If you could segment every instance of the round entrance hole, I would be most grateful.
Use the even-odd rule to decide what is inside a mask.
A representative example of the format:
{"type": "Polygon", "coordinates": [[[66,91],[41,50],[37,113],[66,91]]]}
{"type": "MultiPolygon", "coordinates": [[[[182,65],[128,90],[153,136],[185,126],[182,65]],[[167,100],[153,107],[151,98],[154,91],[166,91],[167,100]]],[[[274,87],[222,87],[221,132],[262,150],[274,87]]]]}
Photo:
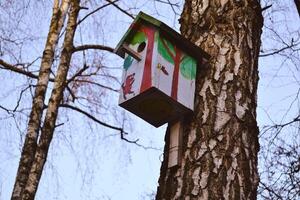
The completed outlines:
{"type": "Polygon", "coordinates": [[[145,48],[146,44],[147,43],[143,42],[141,43],[140,43],[137,49],[137,50],[139,53],[142,52],[145,48]]]}

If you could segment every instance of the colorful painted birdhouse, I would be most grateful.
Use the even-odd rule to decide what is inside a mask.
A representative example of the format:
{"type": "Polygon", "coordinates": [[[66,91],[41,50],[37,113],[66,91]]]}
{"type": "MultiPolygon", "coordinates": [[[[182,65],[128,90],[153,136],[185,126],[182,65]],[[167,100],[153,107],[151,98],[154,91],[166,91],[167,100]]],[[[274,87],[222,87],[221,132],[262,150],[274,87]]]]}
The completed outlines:
{"type": "Polygon", "coordinates": [[[123,37],[117,46],[115,52],[124,59],[123,69],[124,68],[120,93],[119,104],[124,108],[140,117],[151,124],[157,127],[165,123],[173,121],[182,117],[186,114],[194,110],[194,98],[196,73],[197,69],[207,61],[209,55],[183,37],[178,33],[163,23],[141,12],[140,12],[123,37]]]}

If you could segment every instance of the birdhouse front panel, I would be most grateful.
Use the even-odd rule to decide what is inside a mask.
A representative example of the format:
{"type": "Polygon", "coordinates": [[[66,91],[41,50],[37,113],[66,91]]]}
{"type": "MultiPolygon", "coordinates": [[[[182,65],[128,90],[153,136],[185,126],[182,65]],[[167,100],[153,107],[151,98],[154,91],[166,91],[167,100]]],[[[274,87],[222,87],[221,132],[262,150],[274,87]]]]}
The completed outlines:
{"type": "Polygon", "coordinates": [[[121,84],[122,95],[120,95],[119,103],[126,101],[143,92],[151,87],[152,87],[152,73],[154,44],[154,40],[156,31],[153,27],[139,26],[131,26],[136,31],[135,33],[126,45],[132,50],[138,53],[140,57],[140,60],[134,58],[133,56],[126,53],[125,55],[123,67],[122,86],[121,84]]]}

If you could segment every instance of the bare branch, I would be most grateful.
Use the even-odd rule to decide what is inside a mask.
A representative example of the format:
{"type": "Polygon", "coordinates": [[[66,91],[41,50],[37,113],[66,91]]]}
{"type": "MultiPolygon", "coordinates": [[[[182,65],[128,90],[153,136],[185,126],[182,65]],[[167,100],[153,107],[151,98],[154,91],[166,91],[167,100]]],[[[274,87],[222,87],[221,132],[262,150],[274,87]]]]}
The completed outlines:
{"type": "MultiPolygon", "coordinates": [[[[25,69],[21,69],[17,67],[15,66],[17,65],[13,65],[8,63],[1,59],[0,60],[0,65],[4,67],[0,67],[1,68],[5,70],[9,70],[26,76],[34,79],[38,79],[38,75],[35,75],[34,73],[27,71],[23,70],[25,69]]],[[[54,78],[50,78],[49,81],[54,82],[54,78]]]]}
{"type": "Polygon", "coordinates": [[[116,4],[114,4],[116,3],[111,1],[111,0],[107,0],[105,1],[109,2],[115,7],[122,12],[128,16],[133,19],[136,18],[131,14],[129,13],[125,10],[120,7],[116,4]]]}
{"type": "Polygon", "coordinates": [[[272,7],[272,3],[271,5],[268,5],[261,9],[262,12],[272,7]]]}
{"type": "Polygon", "coordinates": [[[137,143],[139,140],[140,139],[133,140],[135,141],[129,140],[128,139],[124,137],[124,133],[121,132],[120,137],[121,139],[126,141],[126,142],[135,144],[139,146],[141,146],[137,143]]]}
{"type": "Polygon", "coordinates": [[[179,7],[179,4],[178,3],[174,3],[170,2],[170,0],[165,1],[161,0],[154,0],[160,3],[167,4],[173,6],[179,7]]]}
{"type": "Polygon", "coordinates": [[[66,123],[60,123],[56,125],[55,124],[55,128],[59,127],[64,125],[66,123]]]}
{"type": "Polygon", "coordinates": [[[68,91],[72,98],[72,100],[70,101],[74,102],[76,98],[76,97],[71,88],[67,85],[66,87],[68,91]]]}
{"type": "Polygon", "coordinates": [[[89,68],[89,66],[87,65],[83,65],[85,66],[76,73],[68,80],[67,79],[67,84],[68,84],[72,81],[78,76],[80,76],[83,72],[89,68]]]}
{"type": "Polygon", "coordinates": [[[24,92],[31,87],[32,87],[32,85],[28,85],[25,89],[22,90],[20,94],[18,99],[17,104],[13,110],[13,112],[15,112],[19,106],[20,103],[24,92]]]}
{"type": "Polygon", "coordinates": [[[81,51],[85,50],[94,49],[107,51],[112,53],[114,52],[114,48],[102,45],[82,45],[80,46],[74,47],[73,52],[81,51]]]}
{"type": "Polygon", "coordinates": [[[11,114],[11,110],[8,109],[0,105],[0,108],[7,112],[9,114],[11,114]]]}
{"type": "Polygon", "coordinates": [[[78,25],[83,22],[86,18],[100,10],[110,5],[119,1],[120,0],[116,0],[112,2],[109,1],[109,3],[101,6],[89,13],[84,17],[80,20],[78,21],[77,25],[78,25]]]}
{"type": "Polygon", "coordinates": [[[286,46],[273,52],[268,53],[264,54],[260,54],[259,57],[266,57],[272,55],[274,55],[286,50],[287,49],[292,49],[292,47],[294,47],[298,45],[300,43],[293,43],[293,41],[290,45],[286,45],[286,46]]]}
{"type": "Polygon", "coordinates": [[[79,79],[80,80],[76,80],[76,82],[80,82],[92,84],[100,87],[103,88],[110,90],[114,92],[119,92],[119,90],[117,89],[112,88],[108,86],[103,85],[92,81],[87,80],[83,80],[79,79]]]}
{"type": "MultiPolygon", "coordinates": [[[[4,68],[2,69],[13,71],[31,78],[38,79],[38,76],[32,73],[16,67],[12,65],[7,63],[4,61],[0,59],[0,66],[1,64],[4,68]]],[[[119,92],[119,90],[102,84],[87,80],[77,80],[75,81],[80,82],[92,84],[98,86],[102,88],[107,89],[114,92],[119,92]]],[[[87,68],[88,70],[88,66],[86,65],[81,69],[74,75],[69,79],[68,79],[66,84],[68,84],[73,81],[74,81],[76,77],[80,76],[87,68]]],[[[72,97],[73,101],[75,97],[74,95],[69,87],[67,87],[67,89],[70,93],[72,97]]],[[[49,81],[54,82],[54,78],[50,78],[49,81]]],[[[17,103],[17,105],[14,110],[17,109],[18,105],[17,103]]],[[[27,89],[32,86],[30,86],[25,89],[26,91],[27,89]]],[[[21,94],[22,96],[22,93],[25,91],[22,91],[21,94]]]]}
{"type": "Polygon", "coordinates": [[[97,123],[108,128],[119,131],[123,134],[124,133],[126,134],[123,129],[124,128],[117,127],[106,123],[101,121],[92,115],[85,111],[77,107],[67,104],[61,104],[60,107],[68,108],[78,112],[82,114],[91,119],[97,123]]]}
{"type": "Polygon", "coordinates": [[[171,8],[175,15],[180,15],[176,12],[175,7],[178,8],[180,7],[178,3],[173,3],[169,0],[164,1],[162,0],[154,0],[160,3],[167,4],[171,6],[171,8]]]}
{"type": "Polygon", "coordinates": [[[150,149],[153,150],[161,151],[161,149],[159,148],[157,148],[149,146],[145,146],[139,143],[138,144],[139,139],[137,139],[133,141],[129,140],[126,138],[124,138],[124,134],[120,134],[121,139],[127,141],[125,142],[131,143],[137,145],[137,146],[142,148],[146,150],[150,149]]]}
{"type": "Polygon", "coordinates": [[[72,110],[76,111],[82,114],[99,124],[108,128],[115,130],[120,131],[120,138],[125,141],[129,143],[134,144],[145,149],[160,150],[160,149],[152,147],[148,147],[138,143],[139,139],[134,140],[130,140],[124,137],[125,134],[129,134],[126,132],[125,132],[123,128],[114,126],[101,121],[92,115],[81,109],[75,106],[74,106],[67,104],[61,104],[60,107],[68,108],[72,110]]]}
{"type": "Polygon", "coordinates": [[[283,200],[283,198],[273,190],[266,185],[266,184],[261,181],[260,180],[260,184],[262,185],[262,188],[266,190],[270,193],[274,194],[278,199],[283,200]]]}
{"type": "Polygon", "coordinates": [[[8,63],[1,59],[0,60],[0,65],[4,67],[2,68],[5,69],[19,73],[35,79],[36,79],[39,77],[31,72],[26,71],[8,63]]]}

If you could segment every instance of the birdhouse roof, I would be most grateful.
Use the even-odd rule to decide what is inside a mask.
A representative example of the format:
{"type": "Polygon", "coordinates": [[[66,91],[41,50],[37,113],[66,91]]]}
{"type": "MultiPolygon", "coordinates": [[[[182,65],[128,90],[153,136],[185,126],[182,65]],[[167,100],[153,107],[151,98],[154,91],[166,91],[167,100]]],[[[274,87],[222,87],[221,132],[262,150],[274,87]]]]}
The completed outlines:
{"type": "Polygon", "coordinates": [[[185,38],[180,34],[176,31],[174,30],[164,23],[142,12],[140,12],[137,16],[116,47],[114,51],[115,53],[123,58],[125,57],[125,52],[123,48],[123,44],[129,42],[132,37],[134,36],[137,31],[137,29],[136,28],[132,28],[133,26],[137,27],[141,25],[149,26],[153,26],[159,30],[160,34],[172,41],[179,47],[188,54],[192,56],[197,60],[201,60],[202,58],[209,59],[210,56],[204,51],[199,47],[194,44],[185,38]]]}

